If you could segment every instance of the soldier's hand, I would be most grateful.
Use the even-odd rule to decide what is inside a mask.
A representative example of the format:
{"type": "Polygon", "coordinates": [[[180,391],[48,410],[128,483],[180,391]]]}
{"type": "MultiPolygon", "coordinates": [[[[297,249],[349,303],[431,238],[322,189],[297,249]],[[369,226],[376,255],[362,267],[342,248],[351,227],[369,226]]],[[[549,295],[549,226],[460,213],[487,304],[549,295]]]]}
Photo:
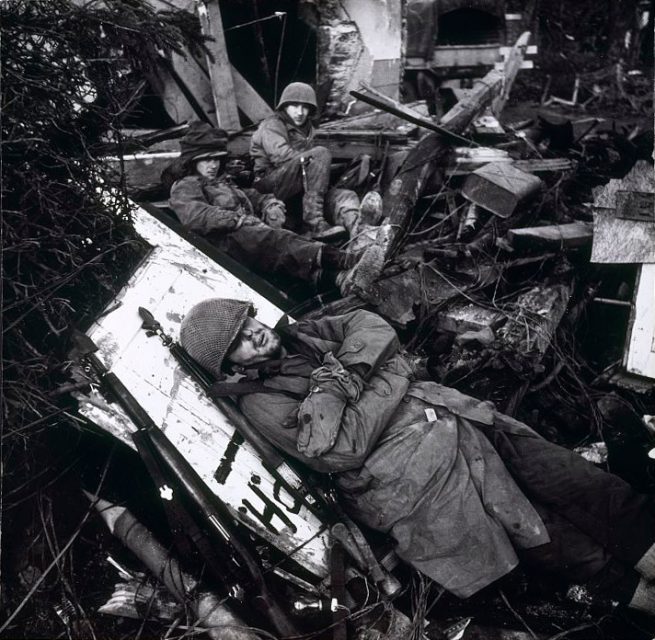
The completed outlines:
{"type": "Polygon", "coordinates": [[[241,226],[252,226],[261,225],[262,221],[257,217],[256,216],[247,214],[247,215],[243,216],[243,221],[241,226]]]}
{"type": "Polygon", "coordinates": [[[267,204],[263,212],[263,221],[268,225],[274,228],[282,228],[286,221],[286,208],[283,202],[278,200],[273,200],[267,204]]]}

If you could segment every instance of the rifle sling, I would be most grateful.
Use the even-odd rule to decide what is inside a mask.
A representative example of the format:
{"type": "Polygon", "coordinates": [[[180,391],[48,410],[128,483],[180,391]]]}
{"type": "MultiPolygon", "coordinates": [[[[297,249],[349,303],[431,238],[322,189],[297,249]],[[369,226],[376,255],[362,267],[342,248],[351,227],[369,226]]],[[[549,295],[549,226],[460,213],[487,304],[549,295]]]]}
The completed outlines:
{"type": "Polygon", "coordinates": [[[271,391],[264,385],[263,381],[256,380],[254,381],[226,382],[214,382],[207,390],[207,394],[212,398],[223,398],[231,396],[237,396],[264,391],[271,391]]]}
{"type": "MultiPolygon", "coordinates": [[[[265,392],[269,393],[279,391],[271,386],[267,385],[261,380],[248,380],[250,381],[227,382],[215,382],[207,388],[207,393],[211,399],[219,399],[231,396],[238,396],[261,392],[265,392]]],[[[285,388],[282,392],[299,400],[303,400],[306,394],[302,394],[285,388]]]]}

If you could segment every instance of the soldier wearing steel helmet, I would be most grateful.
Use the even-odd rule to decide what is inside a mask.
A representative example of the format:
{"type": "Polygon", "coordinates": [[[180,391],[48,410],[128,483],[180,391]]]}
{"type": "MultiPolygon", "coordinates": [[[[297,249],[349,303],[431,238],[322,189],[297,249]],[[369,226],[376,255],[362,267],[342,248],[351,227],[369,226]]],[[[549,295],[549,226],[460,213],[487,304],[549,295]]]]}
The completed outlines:
{"type": "MultiPolygon", "coordinates": [[[[302,194],[303,222],[310,236],[319,240],[340,239],[347,231],[351,239],[361,231],[361,215],[359,198],[354,191],[329,187],[331,162],[332,158],[329,149],[314,143],[315,129],[311,121],[317,110],[316,94],[311,86],[300,82],[293,82],[284,89],[274,114],[261,123],[251,140],[250,153],[254,159],[255,181],[253,186],[262,193],[272,193],[284,202],[298,194],[302,194]]],[[[367,204],[367,223],[377,223],[381,210],[380,202],[376,202],[374,206],[367,204]]]]}
{"type": "Polygon", "coordinates": [[[236,394],[241,412],[264,438],[314,471],[332,474],[345,510],[358,521],[395,538],[397,555],[458,597],[468,597],[512,571],[519,562],[605,594],[629,607],[655,615],[655,514],[651,497],[639,494],[621,478],[601,470],[572,451],[547,441],[525,424],[497,411],[491,402],[482,402],[428,379],[412,357],[402,350],[394,329],[379,315],[365,310],[283,324],[273,329],[257,321],[251,302],[214,298],[199,302],[185,314],[180,333],[180,343],[196,361],[219,378],[226,372],[240,373],[247,382],[238,385],[222,384],[224,392],[236,394]]]}
{"type": "Polygon", "coordinates": [[[213,244],[241,263],[265,275],[275,273],[315,285],[319,289],[338,287],[345,296],[356,286],[366,287],[368,280],[377,277],[380,267],[373,263],[375,255],[342,250],[302,236],[282,228],[285,216],[285,205],[271,194],[261,193],[253,189],[239,189],[222,170],[227,156],[227,133],[202,122],[192,122],[180,143],[179,178],[171,187],[169,203],[183,225],[188,229],[205,237],[213,244]]]}

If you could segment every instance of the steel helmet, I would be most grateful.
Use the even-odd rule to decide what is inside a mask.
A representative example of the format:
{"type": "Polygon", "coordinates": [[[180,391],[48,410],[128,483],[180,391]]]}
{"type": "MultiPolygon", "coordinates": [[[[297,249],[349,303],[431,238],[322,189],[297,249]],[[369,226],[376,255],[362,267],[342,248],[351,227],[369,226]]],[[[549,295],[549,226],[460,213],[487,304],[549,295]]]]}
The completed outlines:
{"type": "Polygon", "coordinates": [[[203,301],[197,304],[187,313],[182,322],[180,332],[180,342],[184,349],[201,365],[219,379],[223,377],[222,367],[223,361],[232,343],[239,333],[249,315],[254,316],[255,312],[253,305],[249,302],[230,299],[212,298],[203,301]]]}
{"type": "Polygon", "coordinates": [[[300,82],[295,82],[287,85],[282,94],[276,108],[277,110],[281,110],[287,103],[303,103],[308,105],[313,108],[314,112],[318,108],[316,96],[314,89],[308,84],[300,82]]]}

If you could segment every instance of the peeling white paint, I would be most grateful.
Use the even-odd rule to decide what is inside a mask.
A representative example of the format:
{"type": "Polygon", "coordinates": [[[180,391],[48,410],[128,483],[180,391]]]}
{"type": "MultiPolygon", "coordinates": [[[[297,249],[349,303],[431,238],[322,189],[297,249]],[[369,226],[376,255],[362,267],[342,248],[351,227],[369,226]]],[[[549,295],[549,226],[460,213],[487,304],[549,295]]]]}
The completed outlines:
{"type": "MultiPolygon", "coordinates": [[[[257,530],[258,534],[283,551],[289,553],[305,568],[321,578],[327,574],[326,554],[327,540],[319,520],[304,507],[293,513],[293,498],[282,489],[275,491],[273,478],[264,468],[251,446],[246,443],[238,448],[231,470],[223,484],[217,482],[214,476],[235,429],[206,395],[176,364],[175,360],[157,337],[148,337],[142,329],[137,307],[145,306],[161,324],[166,333],[177,339],[184,313],[196,303],[210,297],[228,297],[251,300],[263,322],[273,326],[282,314],[280,310],[140,208],[135,215],[135,225],[139,234],[155,247],[108,309],[120,299],[121,305],[105,316],[100,316],[88,333],[99,347],[99,356],[121,380],[213,491],[226,503],[237,517],[257,530]],[[268,518],[256,517],[266,511],[268,518]]],[[[96,392],[81,401],[81,413],[133,448],[131,434],[135,428],[115,403],[110,405],[96,392]]]]}

